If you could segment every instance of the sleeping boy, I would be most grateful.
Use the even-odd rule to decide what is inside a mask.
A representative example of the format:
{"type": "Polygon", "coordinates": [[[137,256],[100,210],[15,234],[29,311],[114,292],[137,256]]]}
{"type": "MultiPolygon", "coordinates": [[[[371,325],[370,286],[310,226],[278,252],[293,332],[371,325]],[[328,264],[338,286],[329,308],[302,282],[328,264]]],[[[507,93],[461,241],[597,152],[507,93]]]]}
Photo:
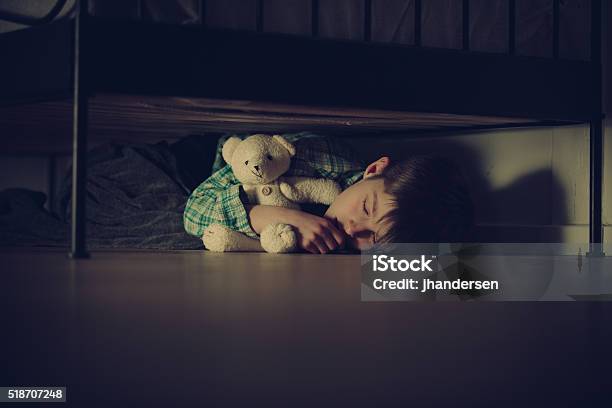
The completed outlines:
{"type": "Polygon", "coordinates": [[[332,179],[337,182],[343,190],[328,208],[315,205],[303,205],[301,210],[263,205],[251,205],[229,165],[222,168],[218,153],[214,168],[219,169],[192,192],[184,211],[184,225],[187,233],[200,237],[210,224],[219,224],[257,239],[264,228],[271,223],[283,223],[295,227],[299,248],[311,253],[323,254],[344,248],[358,250],[365,249],[377,243],[390,242],[457,242],[464,241],[472,221],[472,204],[466,183],[461,172],[451,161],[439,157],[419,156],[397,162],[385,156],[365,166],[358,160],[352,150],[338,139],[320,136],[308,133],[282,135],[297,148],[286,176],[300,176],[332,179]]]}

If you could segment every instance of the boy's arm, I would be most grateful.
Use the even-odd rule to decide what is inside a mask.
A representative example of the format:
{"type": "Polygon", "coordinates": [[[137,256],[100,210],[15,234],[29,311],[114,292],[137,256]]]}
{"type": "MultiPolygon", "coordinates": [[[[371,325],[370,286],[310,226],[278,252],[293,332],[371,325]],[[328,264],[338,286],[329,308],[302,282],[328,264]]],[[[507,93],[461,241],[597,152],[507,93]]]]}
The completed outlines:
{"type": "Polygon", "coordinates": [[[189,198],[185,208],[183,217],[185,230],[190,234],[201,237],[208,226],[214,224],[218,224],[243,233],[254,238],[258,237],[251,227],[245,207],[240,197],[240,187],[231,170],[231,166],[226,166],[214,174],[194,190],[189,198]]]}
{"type": "Polygon", "coordinates": [[[262,205],[255,205],[253,206],[247,206],[250,221],[254,229],[257,233],[261,233],[266,226],[273,223],[282,223],[291,225],[295,228],[298,236],[298,245],[307,251],[313,253],[326,253],[342,247],[345,242],[345,236],[331,220],[298,210],[288,208],[262,205]]]}

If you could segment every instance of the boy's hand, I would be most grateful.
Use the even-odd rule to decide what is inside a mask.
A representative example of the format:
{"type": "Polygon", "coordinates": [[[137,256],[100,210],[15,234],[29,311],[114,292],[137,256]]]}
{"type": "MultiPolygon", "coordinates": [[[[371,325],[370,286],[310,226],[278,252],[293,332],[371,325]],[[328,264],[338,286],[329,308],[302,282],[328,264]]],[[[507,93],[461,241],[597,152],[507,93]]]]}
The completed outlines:
{"type": "Polygon", "coordinates": [[[341,232],[332,220],[297,210],[293,210],[288,223],[296,228],[298,240],[298,245],[305,250],[312,253],[319,253],[324,254],[342,247],[345,242],[345,237],[343,232],[341,232]]]}
{"type": "Polygon", "coordinates": [[[298,210],[288,208],[262,205],[257,205],[253,206],[247,206],[247,210],[251,226],[256,233],[261,234],[264,228],[268,225],[274,223],[282,223],[291,225],[295,228],[298,240],[298,245],[303,249],[309,252],[319,254],[323,254],[342,247],[345,243],[345,233],[337,227],[334,221],[328,218],[321,217],[298,210]]]}

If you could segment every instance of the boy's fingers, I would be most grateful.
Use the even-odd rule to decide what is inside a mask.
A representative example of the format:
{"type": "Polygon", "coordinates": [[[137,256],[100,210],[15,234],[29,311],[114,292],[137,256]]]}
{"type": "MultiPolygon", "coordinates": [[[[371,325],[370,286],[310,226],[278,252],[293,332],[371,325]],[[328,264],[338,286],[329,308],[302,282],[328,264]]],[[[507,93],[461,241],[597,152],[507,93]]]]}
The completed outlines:
{"type": "Polygon", "coordinates": [[[325,244],[317,238],[315,238],[307,244],[304,248],[305,249],[309,252],[316,254],[325,253],[325,244]]]}
{"type": "Polygon", "coordinates": [[[336,241],[340,247],[344,246],[345,242],[345,234],[337,230],[333,231],[335,232],[332,232],[334,237],[336,241]]]}
{"type": "Polygon", "coordinates": [[[320,250],[318,249],[316,245],[312,244],[310,247],[309,252],[313,254],[320,254],[320,250]]]}
{"type": "Polygon", "coordinates": [[[303,247],[307,252],[315,254],[318,254],[319,252],[318,248],[312,243],[309,244],[303,247]]]}
{"type": "Polygon", "coordinates": [[[344,235],[335,225],[331,224],[331,226],[329,229],[335,241],[337,242],[338,246],[342,246],[344,243],[345,239],[344,235]]]}
{"type": "Polygon", "coordinates": [[[314,245],[317,247],[318,251],[318,253],[324,254],[328,252],[329,252],[329,250],[325,241],[321,237],[317,237],[314,241],[314,245]]]}
{"type": "Polygon", "coordinates": [[[333,234],[333,230],[328,230],[324,232],[323,236],[323,240],[324,240],[326,245],[329,250],[333,250],[337,248],[340,244],[337,242],[336,238],[333,234]]]}

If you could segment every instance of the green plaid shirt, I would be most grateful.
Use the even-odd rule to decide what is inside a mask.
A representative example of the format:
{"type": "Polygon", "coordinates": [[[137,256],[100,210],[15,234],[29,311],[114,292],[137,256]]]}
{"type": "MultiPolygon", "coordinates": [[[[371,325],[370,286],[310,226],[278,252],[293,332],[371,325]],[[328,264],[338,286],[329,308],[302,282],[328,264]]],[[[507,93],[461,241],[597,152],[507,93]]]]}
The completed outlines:
{"type": "MultiPolygon", "coordinates": [[[[206,180],[193,191],[187,202],[184,213],[184,227],[189,234],[201,237],[205,228],[212,224],[220,224],[244,233],[254,238],[259,237],[251,227],[245,207],[248,202],[244,194],[241,194],[241,185],[232,172],[231,166],[227,165],[221,168],[223,161],[220,153],[223,144],[229,135],[219,140],[216,159],[213,169],[213,175],[206,180]]],[[[304,132],[295,134],[288,134],[282,135],[296,147],[296,154],[292,159],[291,165],[286,175],[334,179],[344,189],[361,179],[363,175],[363,165],[356,157],[352,150],[339,140],[304,132]]]]}

